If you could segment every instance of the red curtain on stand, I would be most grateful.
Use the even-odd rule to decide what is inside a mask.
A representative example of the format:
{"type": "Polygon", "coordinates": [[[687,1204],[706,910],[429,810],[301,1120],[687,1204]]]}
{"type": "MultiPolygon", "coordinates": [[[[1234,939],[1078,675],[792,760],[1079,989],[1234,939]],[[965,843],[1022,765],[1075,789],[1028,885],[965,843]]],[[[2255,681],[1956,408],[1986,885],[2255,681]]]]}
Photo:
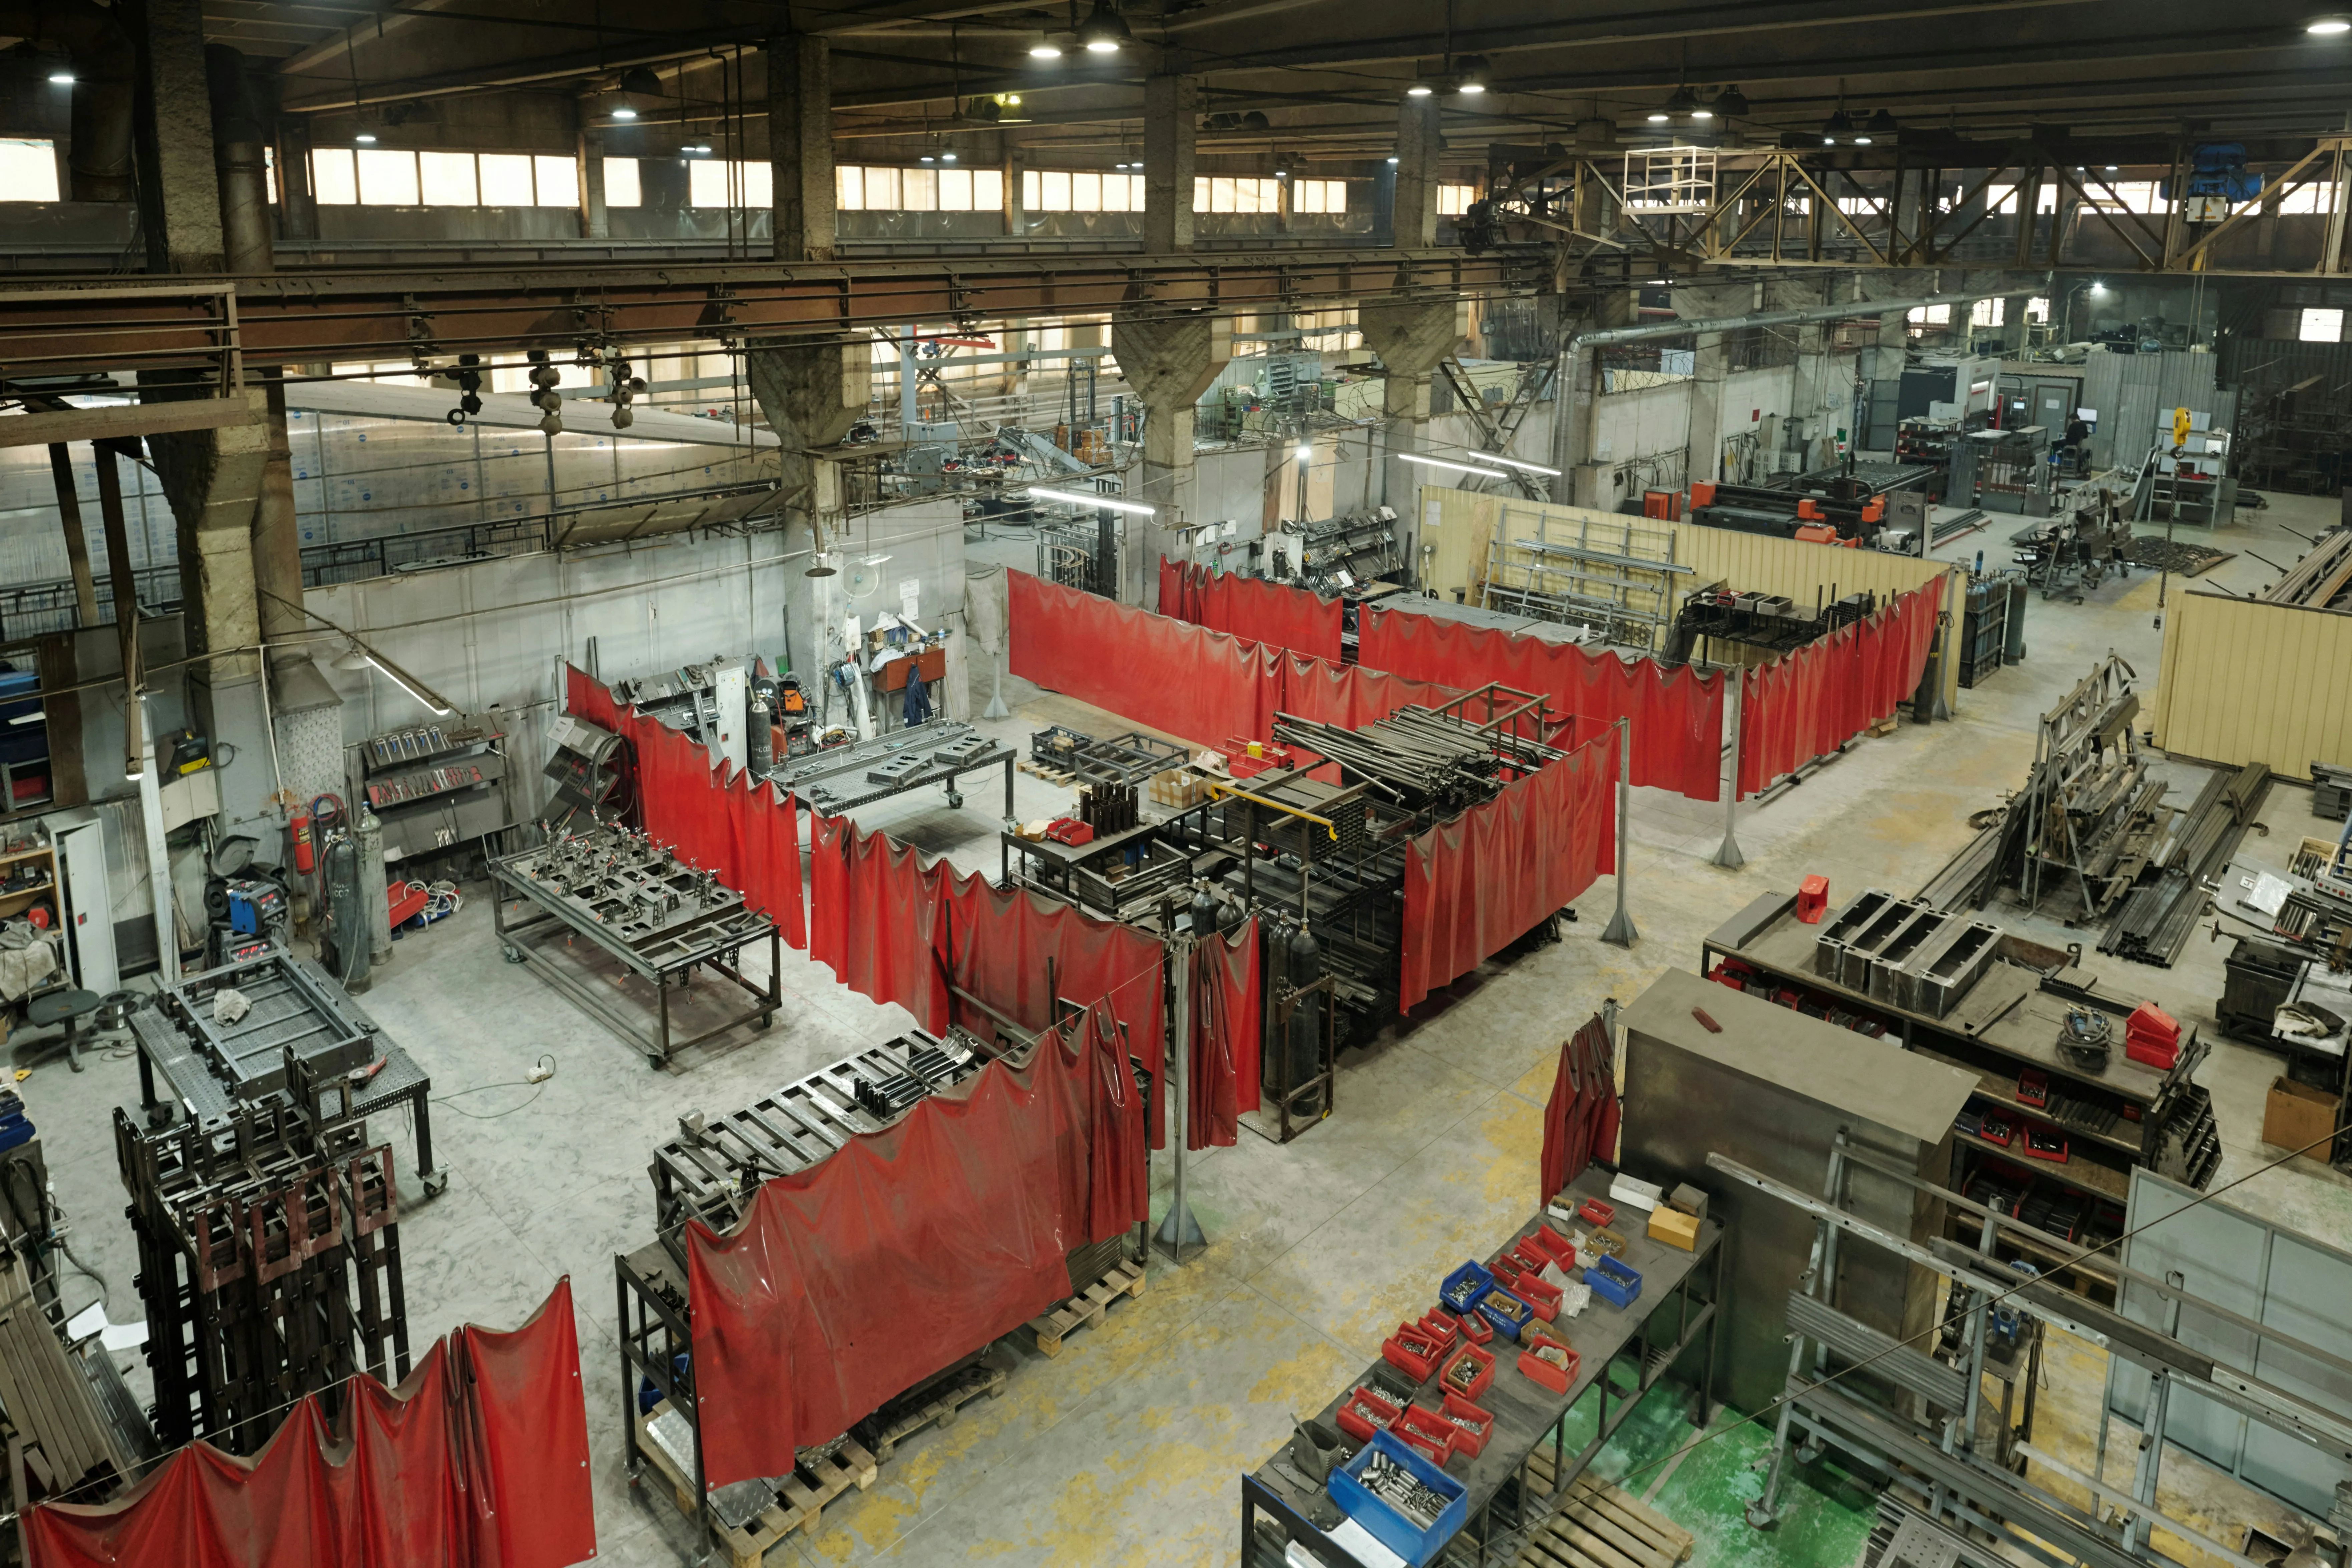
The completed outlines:
{"type": "Polygon", "coordinates": [[[1142,726],[1202,746],[1217,746],[1234,734],[1264,735],[1271,720],[1279,679],[1273,654],[1256,645],[1013,572],[1008,572],[1011,672],[1045,688],[1108,710],[1142,726]]]}
{"type": "Polygon", "coordinates": [[[1187,1148],[1233,1145],[1236,1141],[1239,1113],[1259,1108],[1261,1000],[1258,929],[1254,917],[1227,939],[1211,938],[1193,948],[1192,990],[1189,1000],[1192,1031],[1187,1148]]]}
{"type": "Polygon", "coordinates": [[[1702,801],[1718,799],[1724,692],[1722,674],[1703,676],[1687,668],[1666,670],[1648,658],[1633,659],[1419,615],[1365,606],[1360,610],[1359,666],[1469,691],[1492,682],[1547,696],[1559,714],[1578,717],[1582,736],[1622,716],[1632,719],[1632,784],[1663,787],[1702,801]]]}
{"type": "Polygon", "coordinates": [[[844,817],[814,816],[812,849],[813,957],[831,968],[845,984],[878,1002],[901,1005],[929,1032],[941,1033],[950,1021],[947,972],[939,955],[947,928],[945,903],[950,874],[943,862],[924,868],[917,853],[878,832],[867,833],[844,817]]]}
{"type": "Polygon", "coordinates": [[[332,1431],[315,1397],[304,1399],[257,1457],[237,1458],[200,1442],[179,1449],[122,1498],[106,1505],[39,1504],[23,1521],[29,1568],[559,1568],[593,1557],[596,1545],[579,1354],[568,1279],[524,1327],[508,1335],[467,1329],[432,1346],[396,1391],[357,1376],[339,1431],[332,1431]]]}
{"type": "Polygon", "coordinates": [[[1440,707],[1461,695],[1457,690],[1401,677],[1359,665],[1345,665],[1292,656],[1283,659],[1284,679],[1280,710],[1307,720],[1353,729],[1370,725],[1405,706],[1440,707]]]}
{"type": "Polygon", "coordinates": [[[804,950],[808,940],[803,900],[796,801],[740,770],[722,784],[707,750],[687,736],[635,710],[619,710],[609,690],[576,668],[567,667],[565,710],[615,731],[633,743],[636,756],[639,816],[646,831],[698,867],[716,871],[723,883],[744,895],[748,906],[774,919],[787,945],[804,950]]]}
{"type": "Polygon", "coordinates": [[[1820,757],[1829,755],[1874,723],[1889,718],[1914,695],[1926,671],[1939,627],[1944,580],[1940,577],[1897,597],[1873,616],[1795,650],[1768,665],[1747,672],[1742,694],[1738,786],[1745,796],[1820,757]]]}
{"type": "MultiPolygon", "coordinates": [[[[949,879],[945,951],[952,954],[953,984],[1025,1031],[1042,1030],[1053,1023],[1055,996],[1100,1011],[1115,1021],[1130,1051],[1161,1087],[1160,1104],[1167,1105],[1162,944],[1132,928],[1087,917],[1075,908],[1020,889],[997,889],[980,875],[949,879]]],[[[995,1032],[997,1017],[955,997],[954,1017],[984,1037],[995,1032]]],[[[1150,1129],[1152,1148],[1165,1146],[1165,1110],[1150,1129]]]]}
{"type": "Polygon", "coordinates": [[[1400,1012],[1408,1010],[1435,989],[1471,971],[1580,895],[1602,873],[1614,871],[1617,755],[1614,736],[1609,734],[1507,785],[1493,799],[1414,837],[1407,849],[1400,965],[1400,1012]]]}
{"type": "Polygon", "coordinates": [[[1304,587],[1229,574],[1214,574],[1202,566],[1177,563],[1162,557],[1160,565],[1160,614],[1240,638],[1335,663],[1340,662],[1343,611],[1341,600],[1326,600],[1304,587]]]}
{"type": "Polygon", "coordinates": [[[1605,1025],[1597,1015],[1562,1044],[1554,1085],[1545,1109],[1543,1144],[1540,1158],[1538,1206],[1548,1204],[1596,1159],[1615,1161],[1620,1109],[1614,1069],[1614,1048],[1605,1025]]]}
{"type": "Polygon", "coordinates": [[[859,1137],[807,1171],[765,1183],[739,1229],[723,1238],[696,1222],[688,1226],[689,1287],[703,1461],[710,1485],[792,1472],[797,1447],[831,1439],[898,1393],[1045,1310],[1069,1294],[1066,1254],[1149,1217],[1140,1148],[1140,1110],[1123,1060],[1090,1018],[1070,1033],[1045,1037],[1022,1069],[991,1062],[964,1089],[926,1099],[891,1129],[859,1137]]]}

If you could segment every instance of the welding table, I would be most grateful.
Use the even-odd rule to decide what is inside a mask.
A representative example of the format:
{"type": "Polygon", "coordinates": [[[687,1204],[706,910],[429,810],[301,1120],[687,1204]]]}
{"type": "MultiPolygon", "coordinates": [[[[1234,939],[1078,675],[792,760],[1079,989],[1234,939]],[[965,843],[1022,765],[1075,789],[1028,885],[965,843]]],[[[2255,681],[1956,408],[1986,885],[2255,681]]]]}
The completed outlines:
{"type": "Polygon", "coordinates": [[[543,846],[489,861],[499,895],[494,906],[494,927],[507,961],[529,964],[554,987],[642,1051],[652,1067],[663,1067],[672,1055],[755,1019],[759,1029],[769,1027],[781,1002],[781,944],[774,921],[744,906],[739,896],[700,920],[670,924],[635,942],[597,917],[588,906],[544,883],[532,872],[553,847],[543,846]],[[653,983],[656,994],[656,1025],[651,1033],[612,1004],[609,998],[550,959],[527,934],[576,932],[631,972],[653,983]],[[682,1042],[672,1039],[670,992],[686,985],[698,967],[711,968],[753,998],[752,1006],[682,1042]],[[769,978],[763,989],[738,968],[740,952],[765,936],[770,947],[769,978]],[[509,919],[509,902],[518,900],[539,911],[519,920],[509,919]]]}
{"type": "Polygon", "coordinates": [[[430,1078],[325,971],[309,961],[275,948],[253,958],[184,978],[154,1006],[139,1008],[128,1020],[139,1049],[141,1104],[155,1126],[165,1100],[158,1093],[158,1073],[189,1117],[200,1125],[225,1121],[236,1106],[286,1093],[285,1052],[291,1046],[302,1056],[341,1046],[362,1060],[349,1105],[350,1115],[361,1119],[406,1100],[414,1117],[418,1173],[427,1196],[446,1189],[449,1173],[434,1165],[429,1119],[430,1078]],[[210,998],[232,987],[252,1005],[236,1024],[214,1023],[210,998]]]}
{"type": "Polygon", "coordinates": [[[1013,819],[1017,750],[961,722],[938,719],[845,746],[777,759],[765,776],[815,811],[831,816],[934,784],[944,785],[950,808],[963,805],[958,778],[1001,765],[1005,773],[1005,819],[1013,819]],[[891,776],[877,780],[875,772],[887,772],[891,776]]]}
{"type": "MultiPolygon", "coordinates": [[[[1705,1342],[1702,1394],[1712,1388],[1723,1278],[1722,1226],[1703,1221],[1696,1249],[1688,1252],[1649,1237],[1642,1211],[1622,1206],[1612,1229],[1626,1238],[1622,1260],[1642,1277],[1641,1294],[1623,1310],[1596,1297],[1580,1316],[1549,1324],[1580,1357],[1577,1376],[1564,1394],[1553,1394],[1518,1371],[1517,1345],[1498,1332],[1486,1349],[1497,1356],[1491,1384],[1474,1402],[1496,1417],[1489,1439],[1478,1457],[1456,1456],[1444,1466],[1445,1475],[1465,1487],[1469,1522],[1430,1562],[1471,1564],[1514,1561],[1518,1547],[1500,1543],[1547,1516],[1646,1394],[1691,1347],[1705,1342]],[[1566,1456],[1565,1417],[1588,1394],[1599,1398],[1598,1426],[1592,1440],[1576,1456],[1566,1456]],[[1549,1441],[1551,1486],[1530,1474],[1529,1464],[1549,1441]],[[1662,1315],[1671,1315],[1670,1337],[1654,1342],[1653,1328],[1662,1315]],[[1703,1271],[1707,1280],[1703,1297],[1691,1289],[1703,1271]],[[1631,1384],[1610,1375],[1622,1361],[1631,1384]]],[[[1360,1559],[1331,1541],[1306,1518],[1304,1479],[1289,1466],[1287,1439],[1280,1450],[1240,1479],[1244,1568],[1281,1564],[1289,1542],[1328,1568],[1364,1568],[1360,1559]],[[1256,1540],[1261,1517],[1281,1532],[1283,1547],[1256,1540]]],[[[1576,1179],[1556,1202],[1571,1211],[1588,1197],[1608,1201],[1609,1174],[1596,1165],[1576,1179]]],[[[1343,1402],[1378,1369],[1406,1376],[1377,1360],[1319,1411],[1315,1419],[1337,1431],[1334,1416],[1343,1402]]],[[[1436,1307],[1440,1284],[1459,1260],[1431,1259],[1426,1304],[1436,1307]]],[[[1419,1387],[1414,1403],[1433,1409],[1441,1397],[1435,1373],[1419,1387]]],[[[1496,1256],[1544,1221],[1540,1214],[1515,1231],[1496,1256]]],[[[1707,1400],[1702,1396],[1696,1427],[1705,1428],[1707,1400]]]]}

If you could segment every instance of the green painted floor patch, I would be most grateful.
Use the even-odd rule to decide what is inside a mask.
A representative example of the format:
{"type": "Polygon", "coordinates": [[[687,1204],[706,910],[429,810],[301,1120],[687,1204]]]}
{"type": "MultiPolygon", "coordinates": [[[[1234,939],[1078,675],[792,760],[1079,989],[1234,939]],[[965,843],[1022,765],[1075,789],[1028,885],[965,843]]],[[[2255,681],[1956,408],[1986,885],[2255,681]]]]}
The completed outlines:
{"type": "Polygon", "coordinates": [[[1859,1561],[1875,1513],[1869,1494],[1827,1466],[1793,1470],[1783,1482],[1780,1521],[1769,1531],[1758,1531],[1745,1521],[1746,1506],[1762,1495],[1765,1473],[1758,1465],[1770,1451],[1770,1431],[1725,1412],[1710,1430],[1722,1434],[1686,1456],[1651,1505],[1694,1534],[1696,1542],[1689,1568],[1846,1568],[1859,1561]]]}

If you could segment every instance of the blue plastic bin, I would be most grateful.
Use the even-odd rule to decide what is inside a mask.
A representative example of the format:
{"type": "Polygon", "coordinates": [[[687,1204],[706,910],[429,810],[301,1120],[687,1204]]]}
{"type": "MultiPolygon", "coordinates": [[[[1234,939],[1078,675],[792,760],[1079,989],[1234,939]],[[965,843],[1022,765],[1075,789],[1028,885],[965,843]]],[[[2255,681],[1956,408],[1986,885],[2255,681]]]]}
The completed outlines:
{"type": "Polygon", "coordinates": [[[1613,1257],[1601,1256],[1596,1263],[1585,1270],[1585,1280],[1595,1294],[1622,1309],[1629,1307],[1641,1292],[1642,1280],[1638,1272],[1613,1257]]]}
{"type": "Polygon", "coordinates": [[[1432,1561],[1465,1523],[1466,1517],[1466,1488],[1391,1434],[1382,1430],[1342,1467],[1331,1470],[1327,1485],[1331,1499],[1366,1531],[1416,1568],[1432,1561]],[[1423,1531],[1362,1485],[1358,1477],[1376,1449],[1448,1500],[1433,1526],[1423,1531]]]}
{"type": "Polygon", "coordinates": [[[1458,1315],[1475,1310],[1475,1302],[1494,1283],[1492,1273],[1475,1261],[1467,1261],[1446,1277],[1440,1289],[1439,1306],[1458,1315]],[[1453,1298],[1458,1286],[1465,1281],[1475,1286],[1465,1305],[1456,1306],[1453,1298]]]}
{"type": "Polygon", "coordinates": [[[1519,1301],[1526,1310],[1523,1317],[1516,1321],[1488,1305],[1485,1297],[1480,1298],[1479,1312],[1506,1338],[1517,1342],[1523,1323],[1535,1320],[1537,1316],[1532,1305],[1514,1292],[1498,1286],[1486,1292],[1486,1296],[1502,1295],[1519,1301]]]}

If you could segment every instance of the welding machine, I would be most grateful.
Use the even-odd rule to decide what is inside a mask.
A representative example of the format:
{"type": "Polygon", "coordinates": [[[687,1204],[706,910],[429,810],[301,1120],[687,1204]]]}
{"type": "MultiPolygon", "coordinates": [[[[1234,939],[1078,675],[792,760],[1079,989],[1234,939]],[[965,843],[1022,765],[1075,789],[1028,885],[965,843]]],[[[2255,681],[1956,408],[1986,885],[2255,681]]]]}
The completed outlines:
{"type": "Polygon", "coordinates": [[[239,936],[263,935],[283,922],[288,910],[285,890],[275,882],[256,879],[231,879],[226,884],[229,931],[239,936]]]}

